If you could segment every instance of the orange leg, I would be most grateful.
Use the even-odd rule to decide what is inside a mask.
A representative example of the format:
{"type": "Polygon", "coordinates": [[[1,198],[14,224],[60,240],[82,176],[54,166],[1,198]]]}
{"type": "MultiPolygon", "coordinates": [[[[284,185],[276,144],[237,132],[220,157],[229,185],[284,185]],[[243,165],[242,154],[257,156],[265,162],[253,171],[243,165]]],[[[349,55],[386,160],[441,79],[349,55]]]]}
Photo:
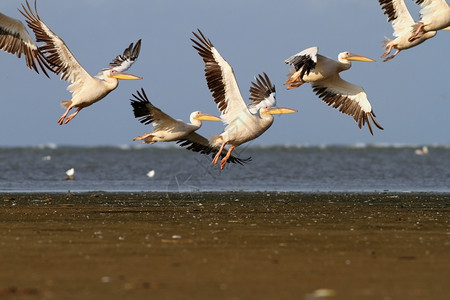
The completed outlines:
{"type": "Polygon", "coordinates": [[[226,145],[226,142],[222,144],[219,150],[214,158],[212,162],[212,164],[216,165],[221,154],[225,145],[226,145]]]}
{"type": "Polygon", "coordinates": [[[407,40],[410,42],[412,42],[417,39],[421,36],[419,33],[423,28],[424,26],[424,24],[420,22],[418,27],[411,37],[407,40]]]}
{"type": "Polygon", "coordinates": [[[303,82],[305,81],[300,81],[300,82],[295,84],[293,83],[291,84],[287,87],[285,88],[288,90],[299,87],[300,86],[305,83],[303,82]]]}
{"type": "Polygon", "coordinates": [[[385,53],[383,53],[382,57],[381,55],[382,58],[387,56],[391,51],[393,47],[393,45],[390,45],[385,53]]]}
{"type": "Polygon", "coordinates": [[[385,58],[383,61],[384,62],[388,61],[394,58],[400,51],[401,50],[396,50],[398,51],[394,52],[394,54],[390,56],[385,58]]]}
{"type": "Polygon", "coordinates": [[[292,75],[286,82],[285,81],[283,85],[285,85],[296,82],[300,80],[301,81],[299,78],[300,78],[301,71],[299,70],[292,74],[292,75]]]}
{"type": "Polygon", "coordinates": [[[79,108],[75,111],[76,112],[68,116],[64,122],[64,124],[66,124],[71,120],[79,113],[82,108],[83,107],[77,107],[79,108]]]}
{"type": "Polygon", "coordinates": [[[71,106],[69,106],[63,115],[59,118],[58,123],[60,125],[62,125],[65,118],[69,112],[73,107],[71,106]]]}
{"type": "Polygon", "coordinates": [[[133,141],[142,140],[147,138],[151,138],[152,137],[152,133],[145,133],[144,135],[133,138],[133,141]]]}
{"type": "Polygon", "coordinates": [[[230,156],[232,151],[234,150],[235,146],[231,146],[228,151],[226,156],[221,160],[221,170],[225,168],[226,163],[230,156]]]}

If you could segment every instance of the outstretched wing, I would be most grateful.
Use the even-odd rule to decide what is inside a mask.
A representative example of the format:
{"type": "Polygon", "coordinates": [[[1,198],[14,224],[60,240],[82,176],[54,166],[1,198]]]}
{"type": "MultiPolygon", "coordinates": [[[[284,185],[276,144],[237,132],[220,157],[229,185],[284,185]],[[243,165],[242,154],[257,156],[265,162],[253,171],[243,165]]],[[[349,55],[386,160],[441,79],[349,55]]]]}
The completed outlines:
{"type": "Polygon", "coordinates": [[[392,21],[392,26],[394,30],[393,36],[398,37],[406,33],[411,32],[415,23],[408,10],[405,4],[404,0],[379,0],[380,5],[381,5],[385,15],[387,15],[387,21],[390,22],[392,21]]]}
{"type": "MultiPolygon", "coordinates": [[[[192,131],[185,139],[180,140],[176,142],[179,146],[184,147],[189,150],[214,157],[220,149],[219,147],[215,147],[211,146],[208,140],[202,136],[192,131]]],[[[239,158],[235,156],[231,155],[227,162],[236,163],[242,165],[247,162],[251,161],[251,157],[244,159],[239,158]]],[[[222,150],[221,157],[222,158],[226,156],[227,152],[226,150],[222,150]]]]}
{"type": "Polygon", "coordinates": [[[56,74],[61,74],[61,79],[74,83],[81,83],[91,78],[91,77],[78,62],[67,47],[63,40],[58,37],[54,32],[47,27],[38,14],[36,7],[34,13],[27,0],[26,3],[26,7],[22,4],[23,11],[19,10],[26,18],[28,26],[32,29],[36,37],[37,42],[45,42],[45,45],[39,47],[39,48],[56,74]]]}
{"type": "Polygon", "coordinates": [[[213,45],[210,40],[206,38],[200,30],[198,30],[198,34],[194,32],[193,33],[197,40],[191,39],[194,44],[193,46],[198,52],[203,59],[205,66],[205,75],[208,87],[211,92],[218,109],[221,113],[221,118],[225,123],[230,124],[238,113],[242,111],[248,111],[241,94],[232,68],[224,59],[213,45]]]}
{"type": "MultiPolygon", "coordinates": [[[[138,57],[140,52],[141,46],[141,39],[140,39],[136,42],[136,46],[132,43],[130,44],[128,48],[125,49],[122,55],[117,55],[115,59],[111,62],[108,64],[112,67],[109,69],[115,70],[118,72],[123,72],[127,70],[134,64],[138,57]]],[[[103,79],[103,73],[104,69],[96,75],[97,78],[102,79],[103,79]]]]}
{"type": "Polygon", "coordinates": [[[149,101],[147,96],[143,88],[141,88],[141,91],[137,90],[136,94],[131,94],[135,99],[130,99],[133,110],[134,116],[139,119],[140,122],[146,125],[153,123],[154,130],[169,130],[177,126],[178,121],[174,119],[156,107],[149,101]]]}
{"type": "Polygon", "coordinates": [[[290,65],[294,67],[296,72],[297,71],[301,70],[300,77],[301,80],[305,74],[308,75],[312,69],[314,69],[317,63],[317,59],[318,47],[312,47],[307,49],[306,49],[290,57],[284,61],[285,63],[290,65]]]}
{"type": "Polygon", "coordinates": [[[257,113],[260,108],[265,107],[271,107],[276,105],[276,95],[275,86],[271,83],[269,78],[265,72],[263,72],[263,75],[258,74],[259,78],[255,76],[256,83],[252,81],[251,83],[249,100],[253,102],[247,106],[249,111],[253,114],[257,113]]]}
{"type": "Polygon", "coordinates": [[[32,39],[23,23],[16,19],[12,18],[0,13],[0,49],[15,55],[20,58],[22,54],[24,54],[27,67],[33,69],[39,74],[38,65],[44,74],[49,77],[45,68],[51,69],[48,65],[44,57],[38,49],[33,39],[32,39]]]}
{"type": "Polygon", "coordinates": [[[342,113],[352,116],[357,123],[359,128],[360,128],[367,123],[370,133],[373,135],[371,123],[372,121],[378,129],[384,130],[377,122],[370,103],[367,97],[367,95],[361,87],[354,85],[344,80],[337,74],[334,76],[312,83],[312,87],[317,96],[330,106],[337,109],[342,113]]]}

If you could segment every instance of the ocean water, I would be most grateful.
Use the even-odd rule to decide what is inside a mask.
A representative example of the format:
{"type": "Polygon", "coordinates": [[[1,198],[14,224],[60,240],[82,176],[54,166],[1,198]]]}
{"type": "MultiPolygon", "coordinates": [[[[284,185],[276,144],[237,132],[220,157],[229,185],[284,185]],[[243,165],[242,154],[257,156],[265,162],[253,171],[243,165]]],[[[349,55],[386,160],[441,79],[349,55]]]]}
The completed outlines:
{"type": "Polygon", "coordinates": [[[0,148],[0,192],[83,192],[87,191],[160,192],[246,191],[315,192],[429,192],[450,193],[450,146],[428,146],[428,153],[420,155],[414,152],[422,147],[386,145],[327,146],[310,146],[242,147],[237,149],[235,154],[242,158],[252,156],[252,161],[244,165],[229,164],[223,171],[211,164],[211,157],[192,152],[176,146],[160,147],[154,145],[105,147],[74,147],[47,145],[48,146],[13,148],[0,148]],[[66,171],[73,167],[75,171],[74,180],[66,180],[66,171]],[[146,174],[153,170],[152,178],[146,174]]]}

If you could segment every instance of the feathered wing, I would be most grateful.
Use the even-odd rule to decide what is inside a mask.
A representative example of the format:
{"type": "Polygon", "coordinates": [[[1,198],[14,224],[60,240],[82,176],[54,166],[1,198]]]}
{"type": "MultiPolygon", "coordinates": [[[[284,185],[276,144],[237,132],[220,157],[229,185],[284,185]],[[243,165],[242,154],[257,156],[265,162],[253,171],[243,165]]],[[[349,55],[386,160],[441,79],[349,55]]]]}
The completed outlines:
{"type": "MultiPolygon", "coordinates": [[[[420,21],[426,24],[435,22],[436,14],[441,14],[445,12],[445,10],[448,15],[450,12],[450,7],[446,0],[416,0],[415,3],[421,6],[420,15],[420,21]]],[[[449,22],[445,23],[441,23],[439,22],[441,26],[435,26],[434,30],[442,29],[449,26],[449,22]]]]}
{"type": "Polygon", "coordinates": [[[252,101],[248,106],[249,111],[253,114],[257,113],[260,108],[265,107],[272,107],[276,105],[275,89],[275,85],[271,83],[269,78],[265,72],[263,72],[263,75],[258,74],[259,78],[255,76],[255,82],[251,82],[252,86],[250,88],[250,95],[249,100],[252,101]]]}
{"type": "MultiPolygon", "coordinates": [[[[123,72],[129,69],[136,61],[139,55],[141,47],[141,39],[140,39],[136,42],[136,46],[132,43],[130,44],[128,48],[125,49],[122,55],[117,55],[115,59],[111,62],[108,64],[112,67],[108,69],[116,70],[118,72],[123,72]]],[[[97,78],[102,79],[103,79],[103,70],[96,75],[97,78]]]]}
{"type": "MultiPolygon", "coordinates": [[[[188,150],[201,153],[202,154],[215,156],[220,149],[217,147],[213,147],[206,138],[200,135],[195,132],[192,132],[183,139],[176,142],[179,146],[184,147],[188,150]]],[[[251,161],[251,157],[244,159],[239,158],[231,155],[227,162],[236,163],[242,165],[247,162],[251,161]]],[[[221,157],[222,158],[226,156],[227,152],[226,150],[222,150],[221,157]]]]}
{"type": "Polygon", "coordinates": [[[37,66],[39,66],[43,73],[49,78],[45,68],[52,69],[48,65],[44,57],[38,49],[33,39],[32,39],[23,23],[16,19],[12,18],[0,13],[0,49],[15,55],[20,58],[22,54],[25,55],[26,64],[29,68],[34,70],[39,73],[37,66]]]}
{"type": "Polygon", "coordinates": [[[56,74],[61,74],[61,79],[74,83],[81,83],[91,77],[79,63],[67,47],[63,40],[57,36],[54,32],[47,27],[38,14],[36,7],[34,12],[26,0],[26,6],[22,5],[22,10],[18,10],[24,15],[27,20],[26,22],[35,34],[37,42],[44,42],[45,44],[39,47],[39,48],[56,74]]]}
{"type": "Polygon", "coordinates": [[[299,78],[302,79],[305,74],[308,75],[312,69],[314,69],[317,63],[317,61],[318,47],[313,47],[306,49],[290,57],[284,61],[285,63],[290,65],[294,67],[295,71],[297,71],[301,70],[301,73],[299,78]]]}
{"type": "Polygon", "coordinates": [[[131,104],[135,118],[138,118],[140,122],[146,125],[152,123],[155,130],[169,130],[177,126],[178,121],[174,119],[156,107],[149,101],[147,95],[142,87],[141,92],[137,90],[136,94],[131,94],[135,99],[131,99],[131,104]]]}
{"type": "Polygon", "coordinates": [[[387,15],[388,22],[392,22],[393,32],[393,36],[398,37],[406,33],[410,33],[413,29],[415,22],[408,10],[405,4],[404,0],[379,0],[380,5],[381,5],[385,15],[387,15]]]}
{"type": "Polygon", "coordinates": [[[218,109],[221,113],[221,118],[226,124],[230,124],[238,113],[242,111],[248,111],[239,89],[232,67],[224,59],[213,45],[210,40],[206,38],[199,29],[198,33],[192,32],[197,39],[190,39],[194,43],[193,47],[196,49],[203,60],[205,65],[205,75],[208,87],[211,92],[218,109]]]}
{"type": "Polygon", "coordinates": [[[337,73],[337,75],[312,83],[312,87],[317,96],[330,106],[337,109],[342,113],[352,116],[354,120],[358,123],[358,127],[360,128],[367,123],[370,132],[373,136],[371,121],[377,127],[383,131],[383,127],[375,120],[375,114],[374,114],[370,103],[367,97],[367,95],[361,87],[354,85],[344,80],[337,73]]]}

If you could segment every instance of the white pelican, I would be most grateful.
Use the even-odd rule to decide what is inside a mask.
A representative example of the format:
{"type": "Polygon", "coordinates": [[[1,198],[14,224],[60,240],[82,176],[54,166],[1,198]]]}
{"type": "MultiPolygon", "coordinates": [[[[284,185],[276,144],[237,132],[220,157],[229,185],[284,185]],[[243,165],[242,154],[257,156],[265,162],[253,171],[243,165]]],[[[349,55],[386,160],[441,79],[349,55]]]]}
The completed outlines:
{"type": "Polygon", "coordinates": [[[200,30],[197,30],[199,34],[193,33],[197,40],[191,39],[194,44],[193,46],[198,52],[203,59],[205,66],[205,75],[207,83],[218,109],[221,113],[221,119],[227,125],[223,133],[217,136],[211,137],[211,144],[216,147],[220,145],[220,149],[213,160],[213,164],[217,164],[220,155],[227,144],[231,145],[227,152],[226,156],[221,159],[221,170],[225,167],[226,163],[235,147],[258,137],[266,131],[272,124],[274,119],[273,114],[291,113],[296,112],[296,110],[285,108],[274,107],[276,102],[275,93],[275,87],[270,81],[267,75],[259,75],[259,79],[255,77],[257,83],[252,82],[249,99],[253,102],[246,106],[240,91],[232,68],[224,59],[213,45],[210,40],[206,38],[200,30]]]}
{"type": "Polygon", "coordinates": [[[97,102],[103,98],[118,86],[118,79],[136,80],[143,78],[122,72],[129,68],[137,59],[140,50],[141,40],[139,40],[133,48],[133,43],[125,50],[122,56],[118,56],[110,64],[113,68],[105,69],[96,76],[94,78],[86,72],[67,47],[63,40],[58,37],[54,32],[49,29],[39,17],[36,7],[34,13],[26,0],[27,8],[22,3],[23,12],[21,12],[27,19],[28,26],[34,31],[38,42],[46,42],[40,48],[56,74],[61,74],[61,79],[73,83],[67,88],[72,94],[72,99],[61,102],[62,107],[68,108],[58,121],[58,125],[66,124],[78,114],[80,110],[97,102]],[[78,109],[72,114],[67,116],[70,110],[75,107],[78,109]]]}
{"type": "Polygon", "coordinates": [[[394,30],[393,34],[396,38],[393,40],[387,38],[384,42],[386,52],[380,57],[385,57],[385,62],[393,58],[402,50],[411,48],[422,43],[426,40],[435,36],[437,32],[435,31],[428,31],[412,42],[408,41],[411,34],[411,30],[415,25],[416,23],[410,14],[405,4],[404,0],[378,0],[388,18],[388,22],[392,22],[392,26],[394,30]],[[396,49],[395,54],[388,56],[393,49],[396,49]]]}
{"type": "Polygon", "coordinates": [[[445,30],[450,30],[450,5],[444,0],[416,0],[415,2],[421,6],[420,15],[420,20],[415,28],[414,32],[408,40],[412,41],[419,38],[424,34],[430,31],[445,30]]]}
{"type": "MultiPolygon", "coordinates": [[[[222,120],[218,117],[197,111],[192,112],[190,116],[190,124],[181,120],[177,120],[171,117],[156,107],[149,101],[144,89],[137,91],[137,95],[131,94],[135,98],[130,100],[133,108],[134,115],[143,124],[153,124],[153,132],[144,134],[133,139],[134,141],[143,139],[143,143],[152,144],[158,142],[175,142],[186,149],[208,155],[219,153],[219,148],[211,146],[207,139],[195,132],[201,127],[203,121],[218,121],[222,120]]],[[[230,162],[242,164],[251,158],[242,159],[232,156],[230,162]]],[[[220,155],[225,156],[227,152],[223,151],[220,155]]]]}
{"type": "Polygon", "coordinates": [[[285,63],[295,67],[289,71],[288,79],[284,84],[289,84],[287,90],[301,86],[304,82],[310,82],[315,93],[320,98],[331,107],[338,109],[342,113],[353,116],[360,129],[366,122],[371,134],[373,135],[371,120],[380,130],[384,130],[377,122],[370,103],[363,89],[344,80],[339,75],[340,72],[347,70],[351,67],[351,61],[363,61],[372,62],[375,60],[348,52],[343,52],[338,55],[338,61],[332,59],[318,54],[318,47],[311,47],[296,54],[285,60],[285,63]]]}
{"type": "Polygon", "coordinates": [[[7,16],[1,13],[0,14],[0,49],[15,55],[20,58],[22,54],[25,56],[25,61],[28,68],[32,69],[39,73],[37,66],[39,66],[43,73],[49,78],[45,68],[51,69],[48,65],[45,58],[39,50],[36,44],[21,21],[7,16]]]}

